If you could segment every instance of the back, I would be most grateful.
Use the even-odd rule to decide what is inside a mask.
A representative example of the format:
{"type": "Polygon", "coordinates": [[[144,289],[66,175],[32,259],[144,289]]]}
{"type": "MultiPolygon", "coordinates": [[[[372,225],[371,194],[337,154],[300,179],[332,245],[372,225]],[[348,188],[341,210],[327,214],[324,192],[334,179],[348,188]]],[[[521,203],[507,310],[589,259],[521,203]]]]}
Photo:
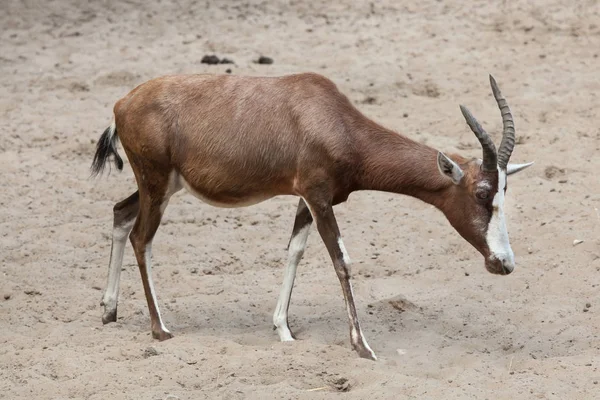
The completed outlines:
{"type": "Polygon", "coordinates": [[[256,186],[270,187],[274,194],[294,194],[292,184],[297,174],[300,160],[313,164],[322,160],[329,160],[347,152],[346,146],[350,141],[342,136],[347,134],[344,125],[344,113],[336,112],[340,105],[352,107],[331,81],[317,74],[301,74],[281,77],[245,77],[225,75],[190,75],[162,77],[145,83],[135,89],[114,107],[122,145],[133,152],[145,150],[145,157],[173,165],[191,186],[201,192],[208,190],[228,193],[233,197],[242,196],[256,186]],[[323,154],[323,149],[328,149],[331,154],[323,154]],[[148,156],[147,151],[157,152],[148,156]]]}

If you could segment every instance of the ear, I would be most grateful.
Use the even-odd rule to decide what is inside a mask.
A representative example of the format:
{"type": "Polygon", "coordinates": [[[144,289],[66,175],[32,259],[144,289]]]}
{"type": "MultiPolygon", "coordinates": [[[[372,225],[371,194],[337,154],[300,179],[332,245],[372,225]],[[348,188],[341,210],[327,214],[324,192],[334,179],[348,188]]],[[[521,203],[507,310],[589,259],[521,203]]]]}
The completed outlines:
{"type": "Polygon", "coordinates": [[[441,174],[448,177],[452,180],[454,184],[459,184],[464,175],[463,171],[457,164],[444,154],[442,152],[438,152],[437,159],[437,165],[439,170],[441,174]]]}
{"type": "Polygon", "coordinates": [[[517,164],[513,164],[509,163],[507,166],[507,176],[518,172],[534,164],[534,162],[530,162],[530,163],[517,164]]]}

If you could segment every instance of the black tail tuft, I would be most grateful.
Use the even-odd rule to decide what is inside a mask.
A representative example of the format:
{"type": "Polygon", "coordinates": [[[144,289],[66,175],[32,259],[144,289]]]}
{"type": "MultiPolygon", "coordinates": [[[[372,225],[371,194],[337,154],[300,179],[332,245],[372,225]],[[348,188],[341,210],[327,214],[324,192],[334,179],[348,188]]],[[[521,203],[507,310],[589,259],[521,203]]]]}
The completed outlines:
{"type": "Polygon", "coordinates": [[[91,167],[92,176],[96,176],[102,173],[111,154],[114,156],[114,163],[118,170],[123,170],[123,161],[117,152],[116,145],[118,138],[115,124],[114,123],[104,131],[97,144],[96,151],[91,167]]]}

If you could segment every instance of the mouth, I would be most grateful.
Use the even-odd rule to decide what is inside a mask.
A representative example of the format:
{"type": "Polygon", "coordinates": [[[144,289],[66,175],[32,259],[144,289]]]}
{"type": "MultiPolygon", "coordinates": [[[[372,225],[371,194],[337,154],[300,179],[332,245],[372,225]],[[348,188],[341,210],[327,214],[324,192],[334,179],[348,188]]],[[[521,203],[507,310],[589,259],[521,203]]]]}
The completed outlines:
{"type": "Polygon", "coordinates": [[[512,273],[514,269],[514,263],[508,262],[499,258],[493,257],[487,257],[485,260],[485,266],[487,271],[493,274],[498,275],[508,275],[512,273]]]}

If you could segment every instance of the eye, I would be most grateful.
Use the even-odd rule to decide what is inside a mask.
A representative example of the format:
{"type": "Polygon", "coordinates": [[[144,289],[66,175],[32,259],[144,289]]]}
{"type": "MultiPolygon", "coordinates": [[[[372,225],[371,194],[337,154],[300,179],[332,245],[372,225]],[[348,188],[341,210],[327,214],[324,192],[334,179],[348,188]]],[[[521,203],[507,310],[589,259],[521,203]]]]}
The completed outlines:
{"type": "Polygon", "coordinates": [[[485,190],[480,190],[476,192],[476,197],[481,200],[485,200],[488,199],[489,195],[489,192],[485,190]]]}

